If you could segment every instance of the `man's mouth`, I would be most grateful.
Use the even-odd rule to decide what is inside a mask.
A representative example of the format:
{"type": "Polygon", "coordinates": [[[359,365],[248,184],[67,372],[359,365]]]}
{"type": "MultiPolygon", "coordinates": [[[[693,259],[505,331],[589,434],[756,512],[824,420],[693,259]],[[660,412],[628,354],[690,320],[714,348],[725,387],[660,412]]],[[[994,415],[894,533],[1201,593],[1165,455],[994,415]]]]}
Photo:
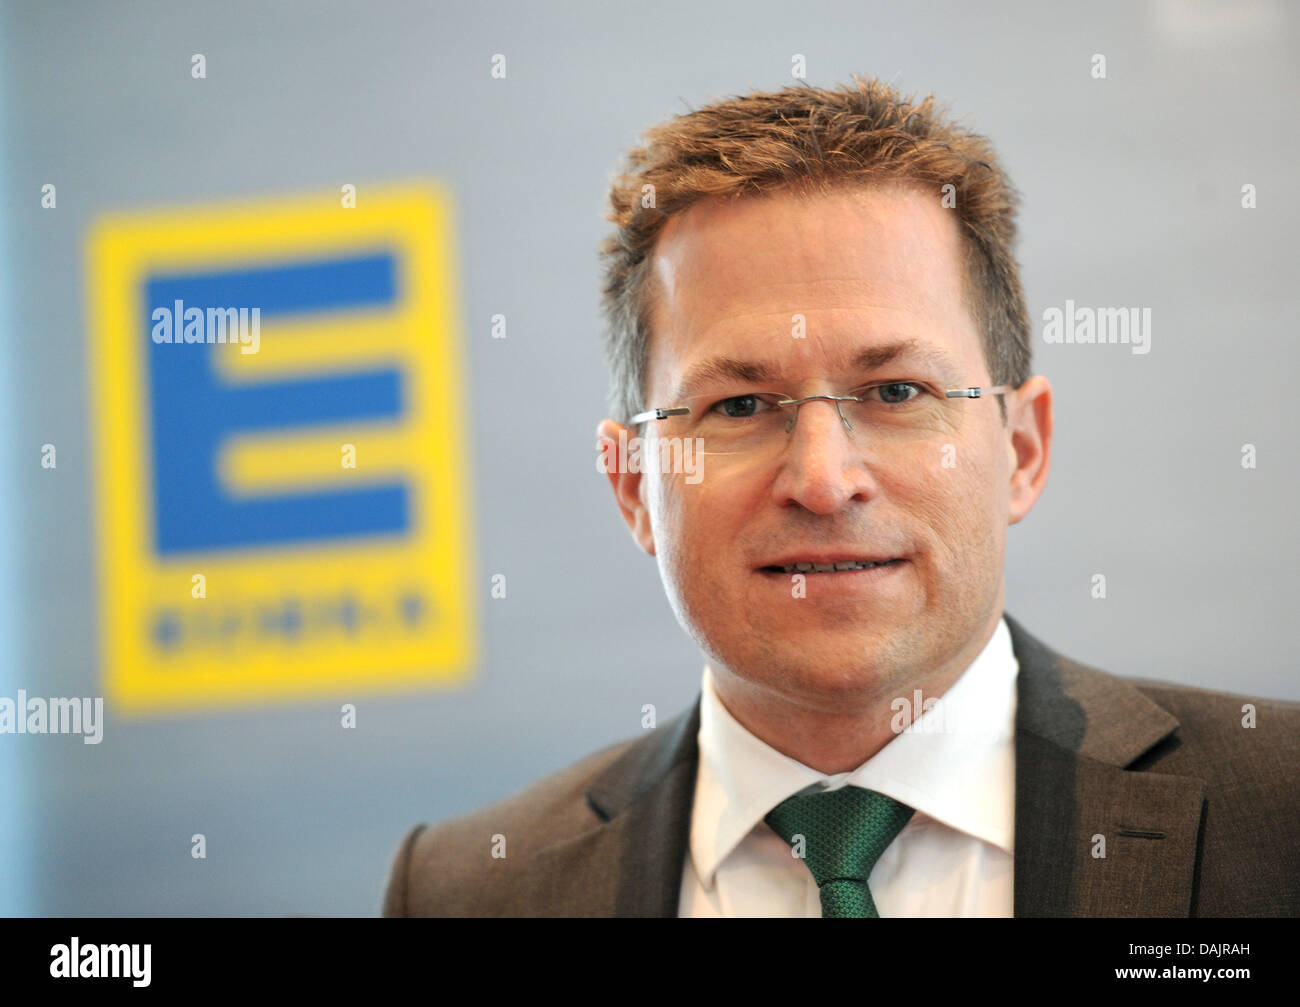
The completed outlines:
{"type": "Polygon", "coordinates": [[[870,569],[904,563],[905,559],[895,558],[890,560],[874,561],[849,560],[826,562],[798,562],[781,565],[770,565],[759,568],[765,572],[786,574],[801,573],[828,573],[870,569]]]}

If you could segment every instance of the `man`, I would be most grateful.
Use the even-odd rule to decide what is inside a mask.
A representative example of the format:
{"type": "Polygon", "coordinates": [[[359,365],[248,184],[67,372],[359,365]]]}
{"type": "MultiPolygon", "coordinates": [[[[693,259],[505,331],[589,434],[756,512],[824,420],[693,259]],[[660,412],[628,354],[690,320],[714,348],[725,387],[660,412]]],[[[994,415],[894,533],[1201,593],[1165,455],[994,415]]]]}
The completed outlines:
{"type": "Polygon", "coordinates": [[[942,120],[931,99],[912,105],[878,82],[856,80],[852,87],[749,94],[693,111],[653,130],[614,185],[605,293],[616,416],[599,425],[599,444],[619,510],[641,549],[655,557],[674,612],[708,657],[699,703],[643,737],[604,749],[507,800],[435,828],[415,827],[399,846],[386,893],[384,915],[783,915],[788,916],[1293,915],[1300,911],[1296,770],[1300,765],[1300,706],[1112,676],[1056,655],[1003,611],[1005,530],[1029,513],[1048,480],[1053,418],[1050,383],[1030,373],[1030,326],[1013,254],[1016,197],[987,142],[942,120]]]}

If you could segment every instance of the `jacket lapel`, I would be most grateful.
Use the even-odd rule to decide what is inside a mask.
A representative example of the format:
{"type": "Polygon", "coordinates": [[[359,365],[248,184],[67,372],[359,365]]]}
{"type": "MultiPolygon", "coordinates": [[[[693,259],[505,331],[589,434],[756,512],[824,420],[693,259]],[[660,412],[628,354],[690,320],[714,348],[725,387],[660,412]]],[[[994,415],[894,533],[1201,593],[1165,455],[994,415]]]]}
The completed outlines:
{"type": "Polygon", "coordinates": [[[677,917],[684,860],[688,843],[698,756],[699,700],[630,749],[590,785],[585,796],[599,823],[575,838],[538,851],[527,874],[535,881],[509,910],[509,915],[677,917]]]}
{"type": "Polygon", "coordinates": [[[1172,736],[1179,722],[1127,682],[1068,660],[1045,647],[1007,615],[1020,670],[1017,689],[1014,908],[1015,916],[1186,916],[1190,913],[1205,790],[1200,779],[1137,771],[1144,756],[1172,736]]]}

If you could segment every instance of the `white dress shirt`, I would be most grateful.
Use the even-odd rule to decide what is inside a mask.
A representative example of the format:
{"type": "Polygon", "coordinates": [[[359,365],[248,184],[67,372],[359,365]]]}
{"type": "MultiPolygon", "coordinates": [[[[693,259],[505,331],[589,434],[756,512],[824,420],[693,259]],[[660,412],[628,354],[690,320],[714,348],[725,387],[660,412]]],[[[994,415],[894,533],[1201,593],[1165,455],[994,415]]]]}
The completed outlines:
{"type": "Polygon", "coordinates": [[[849,784],[881,792],[916,809],[907,824],[878,860],[867,882],[881,917],[1009,917],[1013,915],[1013,870],[1016,680],[1019,669],[1005,621],[1001,619],[984,650],[941,698],[922,697],[923,714],[856,770],[830,777],[776,751],[739,724],[718,700],[708,665],[704,668],[700,714],[698,771],[679,904],[679,917],[821,917],[819,890],[804,861],[763,821],[768,812],[785,799],[809,787],[832,789],[849,784]]]}

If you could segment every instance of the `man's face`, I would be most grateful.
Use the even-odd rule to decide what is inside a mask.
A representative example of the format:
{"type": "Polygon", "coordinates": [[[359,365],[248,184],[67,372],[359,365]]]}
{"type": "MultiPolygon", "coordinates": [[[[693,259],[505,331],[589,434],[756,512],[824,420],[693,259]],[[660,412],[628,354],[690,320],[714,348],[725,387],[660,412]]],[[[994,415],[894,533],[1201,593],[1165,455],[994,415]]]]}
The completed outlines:
{"type": "MultiPolygon", "coordinates": [[[[849,433],[832,403],[818,399],[801,406],[788,440],[761,462],[704,455],[702,480],[653,470],[624,484],[625,514],[643,548],[657,556],[665,587],[680,621],[719,669],[758,689],[810,706],[870,702],[917,674],[952,660],[978,636],[980,645],[1001,611],[1005,528],[1029,510],[1011,486],[1017,464],[1011,425],[1003,425],[996,398],[954,399],[940,407],[957,422],[932,425],[924,436],[898,441],[861,424],[849,433]],[[767,567],[811,559],[886,558],[893,562],[876,570],[795,575],[767,567]]],[[[845,394],[867,382],[921,382],[942,389],[992,384],[978,334],[963,295],[959,239],[953,213],[919,190],[851,189],[805,199],[792,194],[699,204],[669,222],[656,247],[654,263],[660,296],[652,320],[646,406],[674,406],[683,380],[703,361],[719,357],[769,364],[775,378],[758,384],[794,395],[845,394]],[[868,370],[853,362],[860,352],[905,344],[893,359],[868,370]]]]}

